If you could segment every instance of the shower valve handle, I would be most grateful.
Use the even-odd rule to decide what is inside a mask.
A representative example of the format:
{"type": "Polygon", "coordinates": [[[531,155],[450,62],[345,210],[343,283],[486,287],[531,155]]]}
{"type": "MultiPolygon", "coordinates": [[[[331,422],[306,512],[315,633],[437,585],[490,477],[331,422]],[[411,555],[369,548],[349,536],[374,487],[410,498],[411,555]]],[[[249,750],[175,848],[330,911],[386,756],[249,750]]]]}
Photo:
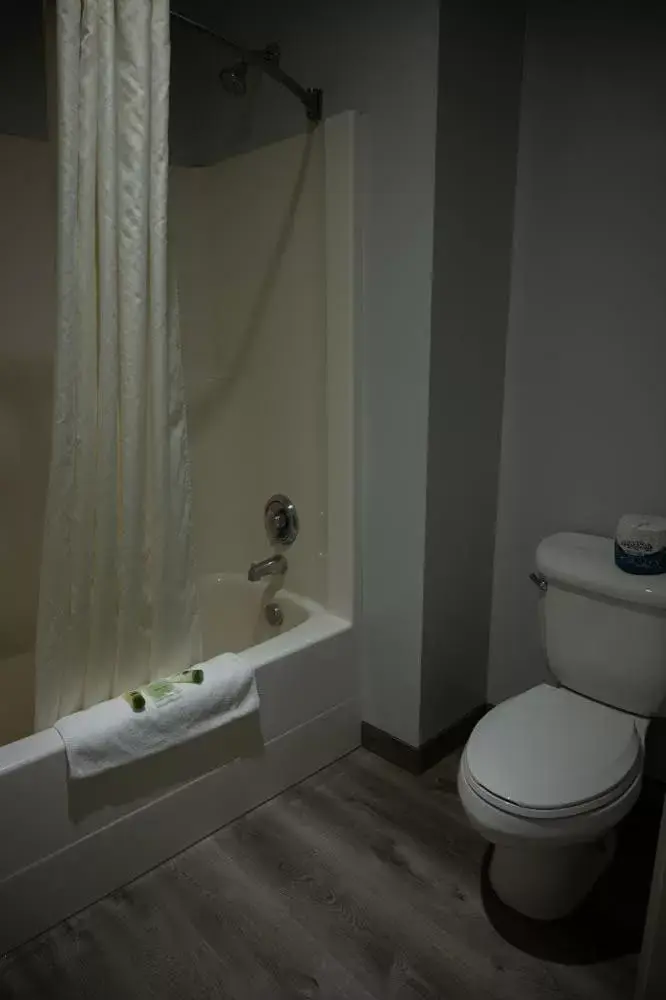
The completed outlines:
{"type": "Polygon", "coordinates": [[[275,545],[290,546],[295,541],[299,531],[299,521],[295,506],[288,497],[282,494],[276,494],[269,499],[265,506],[264,515],[264,521],[266,532],[271,543],[275,545]]]}

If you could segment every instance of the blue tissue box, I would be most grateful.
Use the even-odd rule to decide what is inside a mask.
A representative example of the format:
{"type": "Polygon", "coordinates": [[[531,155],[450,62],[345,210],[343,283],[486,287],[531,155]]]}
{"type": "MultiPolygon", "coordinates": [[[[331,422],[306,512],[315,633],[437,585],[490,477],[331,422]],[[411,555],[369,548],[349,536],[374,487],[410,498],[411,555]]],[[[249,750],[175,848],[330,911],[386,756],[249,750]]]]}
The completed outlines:
{"type": "Polygon", "coordinates": [[[615,561],[618,567],[628,573],[639,575],[654,575],[666,573],[666,549],[661,549],[655,552],[644,553],[639,551],[628,551],[623,548],[615,540],[615,561]]]}

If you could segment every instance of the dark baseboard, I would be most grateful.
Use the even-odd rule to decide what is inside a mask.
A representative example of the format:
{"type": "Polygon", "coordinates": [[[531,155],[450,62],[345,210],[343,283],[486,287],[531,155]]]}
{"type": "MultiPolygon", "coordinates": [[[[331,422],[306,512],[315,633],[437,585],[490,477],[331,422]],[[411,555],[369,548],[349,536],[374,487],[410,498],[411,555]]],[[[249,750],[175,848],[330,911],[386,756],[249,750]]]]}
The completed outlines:
{"type": "Polygon", "coordinates": [[[492,706],[488,704],[481,704],[422,745],[419,749],[421,757],[423,771],[433,766],[446,756],[464,746],[476,725],[492,706]]]}
{"type": "Polygon", "coordinates": [[[380,757],[414,774],[421,773],[419,749],[410,745],[380,729],[362,720],[361,727],[361,743],[363,747],[380,757]]]}
{"type": "Polygon", "coordinates": [[[366,722],[362,722],[361,731],[361,742],[363,747],[394,764],[413,774],[420,774],[433,766],[446,756],[464,745],[474,727],[491,706],[485,704],[477,707],[460,719],[420,746],[414,747],[378,728],[366,722]]]}

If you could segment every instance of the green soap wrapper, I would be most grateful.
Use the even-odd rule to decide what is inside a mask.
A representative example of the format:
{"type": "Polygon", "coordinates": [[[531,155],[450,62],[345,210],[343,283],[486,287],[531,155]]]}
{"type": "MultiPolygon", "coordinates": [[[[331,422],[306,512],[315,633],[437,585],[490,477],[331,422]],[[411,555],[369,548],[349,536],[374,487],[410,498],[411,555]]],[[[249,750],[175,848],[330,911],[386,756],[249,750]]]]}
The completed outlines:
{"type": "Polygon", "coordinates": [[[124,693],[123,697],[131,707],[134,712],[140,712],[144,710],[146,702],[142,693],[136,689],[128,692],[124,693]]]}
{"type": "Polygon", "coordinates": [[[173,683],[188,683],[201,684],[204,679],[204,671],[200,668],[189,668],[179,674],[174,675],[168,678],[169,681],[173,683]]]}
{"type": "Polygon", "coordinates": [[[158,679],[143,687],[142,692],[158,703],[164,703],[180,696],[170,678],[158,679]]]}

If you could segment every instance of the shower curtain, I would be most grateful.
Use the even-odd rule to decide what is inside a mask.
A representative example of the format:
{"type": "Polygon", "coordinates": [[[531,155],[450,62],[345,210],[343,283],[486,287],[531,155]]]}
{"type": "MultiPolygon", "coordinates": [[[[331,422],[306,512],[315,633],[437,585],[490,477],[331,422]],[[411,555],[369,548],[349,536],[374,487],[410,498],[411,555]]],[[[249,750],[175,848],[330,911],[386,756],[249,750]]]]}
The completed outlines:
{"type": "Polygon", "coordinates": [[[46,728],[60,717],[192,664],[200,655],[191,545],[191,490],[175,288],[167,275],[167,225],[169,22],[168,0],[58,0],[59,221],[57,351],[52,452],[42,564],[36,659],[36,729],[46,728]]]}

